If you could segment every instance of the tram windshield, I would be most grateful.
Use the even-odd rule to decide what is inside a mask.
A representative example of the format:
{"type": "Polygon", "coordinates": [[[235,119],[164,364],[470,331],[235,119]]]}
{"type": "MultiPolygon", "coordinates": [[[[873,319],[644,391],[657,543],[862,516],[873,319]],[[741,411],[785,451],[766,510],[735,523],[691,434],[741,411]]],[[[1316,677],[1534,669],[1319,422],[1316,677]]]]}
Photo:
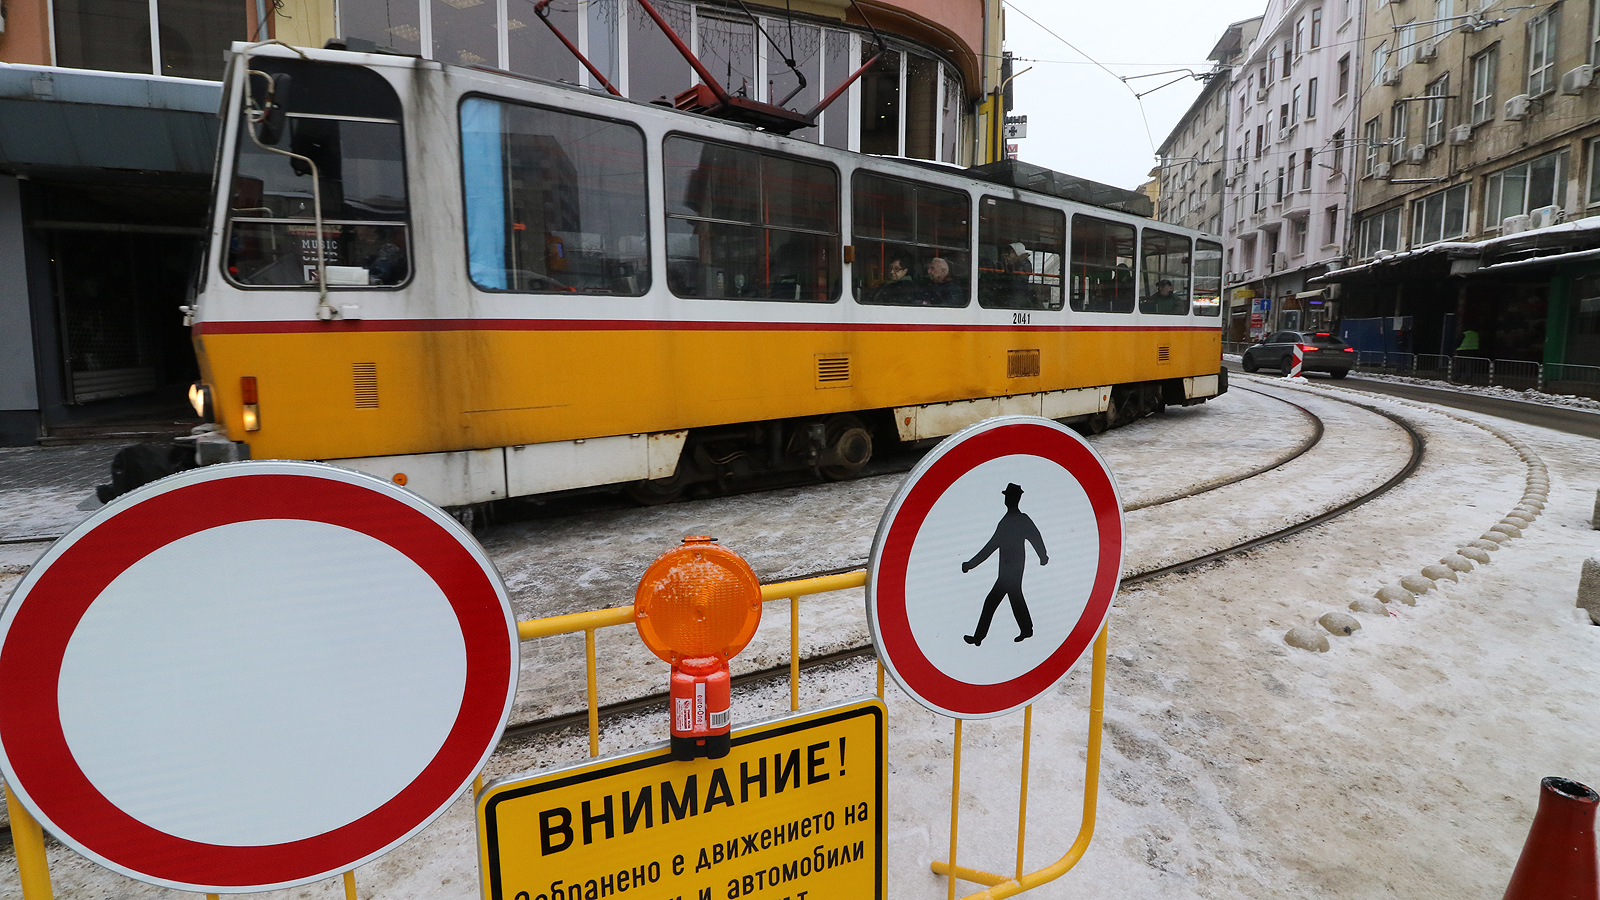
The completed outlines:
{"type": "MultiPolygon", "coordinates": [[[[331,287],[394,286],[409,277],[408,209],[399,100],[390,86],[372,70],[283,59],[255,58],[250,63],[258,73],[290,75],[285,129],[276,144],[263,145],[251,137],[252,126],[241,116],[229,206],[227,274],[236,283],[253,286],[312,287],[318,283],[314,196],[320,192],[323,231],[320,238],[331,287]]],[[[267,79],[252,74],[248,88],[263,92],[267,79]]]]}

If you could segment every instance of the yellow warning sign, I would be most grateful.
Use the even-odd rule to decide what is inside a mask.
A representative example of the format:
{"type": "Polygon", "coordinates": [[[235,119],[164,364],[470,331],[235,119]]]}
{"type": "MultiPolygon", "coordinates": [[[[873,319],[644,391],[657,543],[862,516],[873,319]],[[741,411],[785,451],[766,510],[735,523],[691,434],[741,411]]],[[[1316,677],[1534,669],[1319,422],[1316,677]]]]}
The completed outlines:
{"type": "Polygon", "coordinates": [[[769,900],[885,898],[886,707],[875,697],[734,729],[731,753],[720,759],[673,761],[665,744],[571,767],[495,781],[479,795],[477,808],[481,872],[486,900],[593,900],[635,893],[644,900],[716,900],[750,897],[769,900]]]}

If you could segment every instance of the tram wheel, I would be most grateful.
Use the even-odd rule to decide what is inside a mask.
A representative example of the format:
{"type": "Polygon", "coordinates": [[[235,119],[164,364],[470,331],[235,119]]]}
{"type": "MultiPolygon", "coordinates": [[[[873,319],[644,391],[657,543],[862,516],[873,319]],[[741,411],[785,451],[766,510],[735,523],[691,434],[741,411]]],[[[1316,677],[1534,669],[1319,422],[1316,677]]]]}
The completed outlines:
{"type": "Polygon", "coordinates": [[[826,426],[826,447],[822,454],[819,470],[824,477],[832,481],[844,481],[856,477],[872,457],[873,445],[871,434],[855,415],[838,415],[829,419],[826,426]]]}

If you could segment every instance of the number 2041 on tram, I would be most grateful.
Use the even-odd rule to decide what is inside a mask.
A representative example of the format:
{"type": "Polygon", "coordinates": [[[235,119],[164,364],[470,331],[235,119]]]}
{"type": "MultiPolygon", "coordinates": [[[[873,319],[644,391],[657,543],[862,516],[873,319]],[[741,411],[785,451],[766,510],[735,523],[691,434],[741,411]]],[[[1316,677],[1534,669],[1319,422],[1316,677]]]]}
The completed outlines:
{"type": "Polygon", "coordinates": [[[857,474],[880,444],[940,437],[991,415],[1029,412],[1099,431],[1175,404],[1195,404],[1221,393],[1221,245],[1199,233],[983,178],[971,170],[846,152],[716,119],[519,76],[391,55],[236,44],[229,61],[211,243],[189,314],[202,375],[191,396],[216,427],[201,439],[201,461],[246,458],[322,459],[400,482],[440,505],[460,507],[513,497],[618,485],[645,502],[771,472],[807,471],[836,480],[857,474]]]}

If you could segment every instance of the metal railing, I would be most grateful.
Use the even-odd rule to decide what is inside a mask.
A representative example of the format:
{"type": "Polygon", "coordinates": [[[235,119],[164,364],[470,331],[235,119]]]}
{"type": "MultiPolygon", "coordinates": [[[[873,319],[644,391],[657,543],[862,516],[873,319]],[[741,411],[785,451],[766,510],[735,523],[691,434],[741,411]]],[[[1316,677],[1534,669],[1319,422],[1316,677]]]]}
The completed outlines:
{"type": "MultiPolygon", "coordinates": [[[[987,886],[984,890],[967,896],[966,900],[993,900],[1013,896],[1055,880],[1075,866],[1086,851],[1095,828],[1108,632],[1103,626],[1094,644],[1088,741],[1082,817],[1079,833],[1064,855],[1050,865],[1032,872],[1023,871],[1023,851],[1026,825],[1033,705],[1025,706],[1015,876],[1001,875],[956,864],[961,765],[962,719],[954,722],[950,861],[932,861],[931,871],[949,877],[949,897],[954,900],[957,879],[987,886]]],[[[634,606],[630,605],[518,622],[518,637],[523,641],[560,635],[584,634],[589,753],[592,758],[600,754],[600,735],[596,633],[603,628],[635,625],[634,606]]],[[[790,711],[800,710],[800,598],[866,586],[867,571],[857,571],[761,585],[763,603],[789,599],[789,663],[790,711]]],[[[5,791],[23,900],[50,900],[53,896],[43,834],[40,825],[15,798],[7,785],[5,791]]],[[[343,884],[346,900],[357,900],[354,872],[343,873],[343,884]]],[[[884,698],[885,670],[881,661],[877,663],[876,694],[884,698]]],[[[481,776],[474,782],[474,794],[482,792],[481,776]]]]}
{"type": "Polygon", "coordinates": [[[1568,394],[1600,399],[1600,366],[1543,363],[1527,360],[1495,359],[1457,355],[1422,354],[1376,351],[1357,351],[1356,366],[1357,371],[1413,377],[1464,385],[1495,386],[1524,391],[1531,390],[1555,394],[1568,394]]]}

